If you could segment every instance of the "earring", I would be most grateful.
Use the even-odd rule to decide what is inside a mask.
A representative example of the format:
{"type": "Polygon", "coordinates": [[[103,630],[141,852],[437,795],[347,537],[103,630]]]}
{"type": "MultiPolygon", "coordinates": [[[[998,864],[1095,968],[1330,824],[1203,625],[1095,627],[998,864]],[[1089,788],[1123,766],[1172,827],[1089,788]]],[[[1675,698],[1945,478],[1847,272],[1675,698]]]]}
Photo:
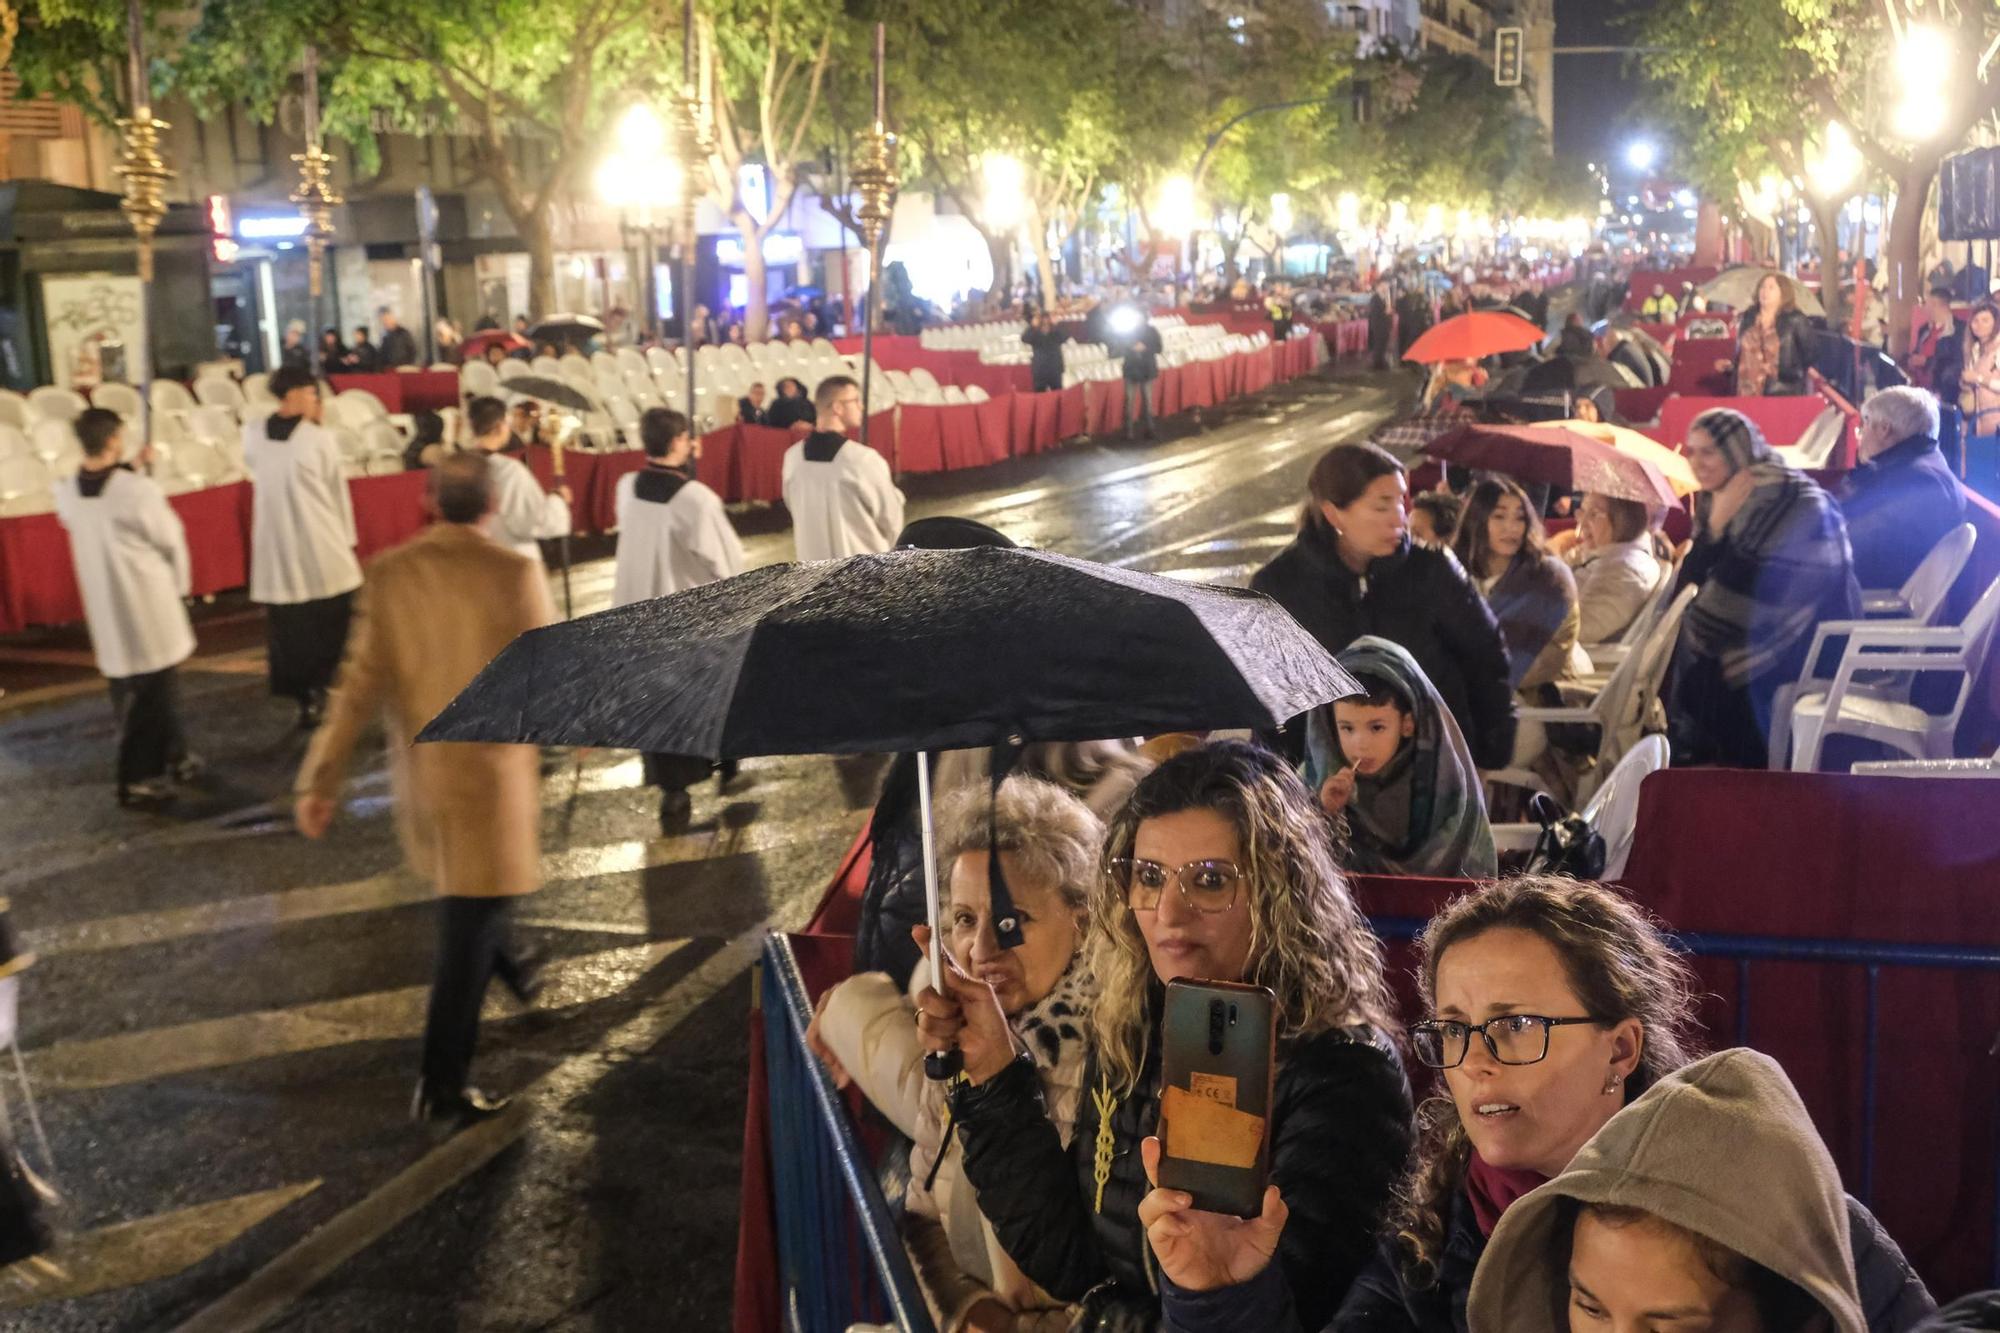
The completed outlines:
{"type": "Polygon", "coordinates": [[[1614,1071],[1609,1075],[1603,1090],[1604,1094],[1609,1095],[1618,1092],[1623,1082],[1623,1076],[1614,1071]]]}

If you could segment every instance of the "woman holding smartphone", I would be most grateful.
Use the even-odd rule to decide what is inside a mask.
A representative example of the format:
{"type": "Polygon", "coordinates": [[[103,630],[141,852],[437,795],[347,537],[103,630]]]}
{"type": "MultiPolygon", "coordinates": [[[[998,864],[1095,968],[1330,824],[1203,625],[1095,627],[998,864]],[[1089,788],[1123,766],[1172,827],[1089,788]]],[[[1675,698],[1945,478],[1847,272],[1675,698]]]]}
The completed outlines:
{"type": "Polygon", "coordinates": [[[1224,740],[1188,750],[1147,775],[1111,821],[1090,915],[1090,960],[1098,985],[1075,1129],[1068,1149],[1037,1104],[1034,1067],[1016,1057],[999,1003],[985,985],[957,975],[920,995],[918,1026],[928,1049],[961,1051],[965,1077],[951,1098],[967,1176],[1002,1245],[1020,1269],[1053,1296],[1083,1304],[1082,1328],[1155,1327],[1159,1317],[1159,1279],[1137,1209],[1147,1185],[1139,1147],[1159,1126],[1161,1068],[1159,1022],[1165,984],[1177,978],[1249,983],[1276,995],[1277,1061],[1269,1138],[1270,1174],[1295,1214],[1280,1247],[1286,1299],[1309,1318],[1325,1322],[1366,1260],[1411,1142],[1409,1090],[1397,1055],[1380,951],[1334,863],[1327,820],[1299,778],[1279,758],[1253,746],[1224,740]]]}

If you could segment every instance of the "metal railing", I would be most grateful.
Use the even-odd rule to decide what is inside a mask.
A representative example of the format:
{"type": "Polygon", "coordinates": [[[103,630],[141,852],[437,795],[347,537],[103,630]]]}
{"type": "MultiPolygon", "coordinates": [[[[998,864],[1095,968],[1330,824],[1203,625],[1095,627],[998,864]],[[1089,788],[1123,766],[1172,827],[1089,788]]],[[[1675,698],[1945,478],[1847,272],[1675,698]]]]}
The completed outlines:
{"type": "MultiPolygon", "coordinates": [[[[1678,932],[1671,937],[1678,948],[1692,956],[1734,963],[1736,972],[1735,1045],[1748,1045],[1752,993],[1751,965],[1758,962],[1816,963],[1864,968],[1865,986],[1861,1155],[1856,1194],[1864,1204],[1874,1207],[1879,1067],[1880,972],[1886,967],[1954,971],[2000,972],[2000,949],[1957,946],[1678,932]]],[[[1995,1163],[1989,1203],[1992,1217],[1991,1281],[2000,1286],[2000,1113],[1996,1113],[1995,1163]]],[[[1410,917],[1374,917],[1371,924],[1382,940],[1413,940],[1428,922],[1410,917]]]]}
{"type": "Polygon", "coordinates": [[[813,1010],[789,937],[775,932],[766,938],[762,959],[760,997],[764,1025],[781,1301],[788,1329],[796,1333],[841,1333],[858,1323],[872,1323],[906,1333],[933,1333],[934,1327],[871,1163],[855,1136],[844,1100],[804,1041],[813,1010]]]}

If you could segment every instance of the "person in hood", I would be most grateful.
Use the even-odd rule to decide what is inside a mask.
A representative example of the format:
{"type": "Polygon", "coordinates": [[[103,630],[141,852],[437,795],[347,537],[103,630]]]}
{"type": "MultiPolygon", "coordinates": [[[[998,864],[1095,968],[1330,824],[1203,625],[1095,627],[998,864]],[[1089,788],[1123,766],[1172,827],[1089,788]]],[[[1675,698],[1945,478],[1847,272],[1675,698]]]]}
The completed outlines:
{"type": "Polygon", "coordinates": [[[354,594],[362,582],[352,501],[335,435],[321,424],[320,387],[308,370],[288,366],[271,373],[268,389],[279,402],[276,412],[244,422],[242,451],[252,484],[250,599],[267,607],[270,692],[297,702],[301,729],[317,727],[346,644],[354,594]]]}
{"type": "Polygon", "coordinates": [[[1433,686],[1407,652],[1393,643],[1366,635],[1337,656],[1365,692],[1313,710],[1307,728],[1307,781],[1330,817],[1344,821],[1347,831],[1346,868],[1357,873],[1479,878],[1497,874],[1497,859],[1485,810],[1479,775],[1454,720],[1433,686]]]}
{"type": "MultiPolygon", "coordinates": [[[[1507,650],[1492,612],[1457,560],[1448,552],[1411,544],[1406,527],[1407,480],[1402,465],[1382,448],[1365,444],[1342,444],[1323,454],[1308,479],[1310,498],[1298,537],[1252,577],[1251,588],[1273,598],[1334,655],[1367,634],[1398,644],[1410,654],[1450,710],[1479,768],[1502,768],[1513,754],[1516,726],[1507,650]]],[[[1303,731],[1293,727],[1278,742],[1295,759],[1303,756],[1303,731]]]]}
{"type": "Polygon", "coordinates": [[[1761,1052],[1738,1049],[1717,1053],[1668,1076],[1610,1119],[1559,1175],[1511,1206],[1497,1224],[1473,1280],[1467,1316],[1471,1333],[1509,1333],[1532,1328],[1644,1330],[1667,1322],[1724,1333],[1870,1333],[1915,1328],[1935,1307],[1897,1250],[1862,1206],[1844,1193],[1836,1166],[1782,1067],[1761,1052]],[[1870,1288],[1886,1276],[1897,1290],[1886,1306],[1870,1298],[1870,1288]]]}
{"type": "Polygon", "coordinates": [[[789,447],[782,462],[782,492],[793,522],[798,561],[835,559],[857,554],[887,552],[903,526],[905,497],[895,484],[886,459],[877,451],[847,436],[861,427],[864,410],[859,383],[849,376],[832,376],[820,382],[814,396],[818,419],[816,431],[789,447]]]}
{"type": "MultiPolygon", "coordinates": [[[[202,772],[202,761],[188,750],[180,718],[176,667],[194,652],[196,642],[183,599],[191,593],[192,568],[183,522],[155,481],[122,461],[123,423],[115,411],[93,407],[82,412],[73,425],[84,455],[81,470],[54,485],[55,514],[66,532],[95,660],[108,681],[118,725],[116,792],[120,806],[155,804],[173,797],[172,781],[190,781],[202,772]]],[[[136,460],[142,469],[151,462],[150,448],[136,460]]]]}
{"type": "MultiPolygon", "coordinates": [[[[995,800],[983,784],[959,791],[937,809],[937,872],[945,888],[943,945],[958,970],[991,984],[1014,1040],[1034,1064],[1046,1117],[1064,1146],[1071,1142],[1081,1098],[1087,1027],[1094,986],[1084,945],[1103,825],[1080,801],[1053,783],[1017,776],[1005,779],[995,800]],[[998,945],[988,871],[990,851],[996,851],[1022,927],[1023,943],[1012,950],[998,945]]],[[[926,1078],[911,992],[931,983],[927,959],[906,987],[879,971],[853,976],[824,994],[806,1038],[843,1088],[851,1082],[913,1142],[903,1236],[940,1330],[1008,1328],[1024,1333],[1060,1333],[1070,1327],[1067,1303],[1044,1292],[1008,1257],[966,1179],[957,1136],[949,1132],[946,1085],[926,1078]]],[[[918,925],[912,938],[927,946],[928,930],[918,925]]]]}
{"type": "Polygon", "coordinates": [[[1182,976],[1267,986],[1276,996],[1278,1061],[1269,1138],[1272,1177],[1291,1200],[1296,1219],[1284,1236],[1275,1281],[1316,1326],[1330,1316],[1368,1255],[1408,1148],[1410,1104],[1396,1049],[1380,950],[1336,866],[1324,818],[1295,773],[1279,758],[1247,742],[1218,740],[1177,754],[1142,780],[1110,824],[1089,911],[1096,985],[1078,1118],[1067,1149],[1039,1105],[1037,1070],[1016,1055],[1000,1008],[985,986],[948,976],[945,996],[926,988],[918,996],[926,1050],[960,1049],[965,1076],[951,1096],[969,1182],[1005,1251],[1025,1275],[1059,1300],[1083,1304],[1079,1328],[1154,1328],[1159,1318],[1157,1246],[1149,1246],[1137,1206],[1147,1187],[1141,1144],[1157,1130],[1161,1101],[1160,1003],[1165,982],[1182,976]]]}
{"type": "Polygon", "coordinates": [[[1966,492],[1939,450],[1939,403],[1928,391],[1906,385],[1879,390],[1863,403],[1857,447],[1861,464],[1844,477],[1836,497],[1846,524],[1856,579],[1863,589],[1891,591],[1900,588],[1935,545],[1965,520],[1966,492]]]}

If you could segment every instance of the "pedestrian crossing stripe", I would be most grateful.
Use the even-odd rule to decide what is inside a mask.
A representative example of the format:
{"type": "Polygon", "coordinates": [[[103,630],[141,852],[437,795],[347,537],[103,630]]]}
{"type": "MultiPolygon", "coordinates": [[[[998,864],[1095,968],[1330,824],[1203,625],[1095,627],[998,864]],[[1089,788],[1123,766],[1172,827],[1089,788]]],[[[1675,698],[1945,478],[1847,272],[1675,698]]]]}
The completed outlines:
{"type": "Polygon", "coordinates": [[[318,1179],[202,1203],[149,1217],[109,1225],[62,1237],[43,1263],[24,1261],[0,1270],[0,1309],[11,1309],[80,1298],[172,1276],[195,1266],[321,1185],[318,1179]]]}
{"type": "MultiPolygon", "coordinates": [[[[226,1066],[365,1042],[413,1038],[422,1033],[430,988],[427,984],[83,1040],[57,1043],[25,1052],[33,1085],[58,1092],[129,1085],[226,1066]]],[[[676,938],[550,961],[537,1009],[561,1009],[611,998],[691,942],[676,938]]],[[[483,1017],[499,1019],[517,1011],[497,986],[490,988],[483,1017]]]]}

